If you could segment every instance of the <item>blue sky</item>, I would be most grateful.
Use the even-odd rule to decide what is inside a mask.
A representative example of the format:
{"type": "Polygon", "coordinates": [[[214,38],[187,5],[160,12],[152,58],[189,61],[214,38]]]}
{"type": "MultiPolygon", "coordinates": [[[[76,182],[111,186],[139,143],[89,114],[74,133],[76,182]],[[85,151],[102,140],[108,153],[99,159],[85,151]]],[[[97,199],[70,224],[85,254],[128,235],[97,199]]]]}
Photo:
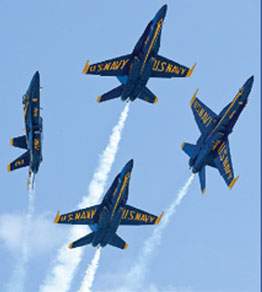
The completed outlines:
{"type": "MultiPolygon", "coordinates": [[[[0,291],[4,290],[11,276],[20,253],[19,244],[19,216],[25,214],[27,206],[26,175],[28,171],[24,169],[10,174],[6,172],[6,164],[22,152],[8,145],[9,138],[23,134],[22,98],[35,71],[40,70],[42,90],[41,95],[44,124],[44,158],[36,183],[35,221],[38,228],[32,232],[32,255],[29,263],[26,291],[36,291],[50,269],[57,250],[67,239],[67,226],[56,226],[52,224],[53,218],[58,209],[65,212],[74,209],[85,194],[102,151],[124,105],[120,100],[100,104],[96,103],[95,97],[118,85],[117,79],[92,76],[85,76],[80,72],[88,58],[92,63],[131,52],[135,44],[149,21],[163,4],[169,4],[162,35],[160,54],[189,66],[197,61],[197,67],[190,79],[150,80],[148,86],[159,97],[159,104],[155,106],[139,101],[132,103],[120,147],[108,183],[112,181],[115,175],[131,157],[135,161],[130,188],[129,203],[157,214],[168,207],[179,189],[189,177],[188,159],[179,146],[184,141],[194,143],[200,135],[188,104],[195,89],[199,88],[199,98],[217,113],[229,102],[248,77],[255,75],[255,81],[248,103],[229,139],[235,174],[241,176],[232,191],[228,191],[222,179],[214,169],[207,169],[207,196],[201,196],[198,179],[194,181],[189,192],[165,232],[163,240],[154,257],[147,274],[147,283],[165,291],[170,286],[174,290],[188,288],[195,292],[259,292],[260,184],[260,35],[260,2],[254,0],[236,1],[193,1],[119,1],[18,1],[2,0],[0,7],[1,62],[0,77],[1,106],[0,111],[1,131],[0,156],[2,201],[0,205],[0,291]]],[[[129,244],[129,249],[123,252],[109,247],[103,250],[99,268],[94,284],[94,291],[106,291],[105,285],[117,285],[117,275],[122,275],[135,262],[142,244],[152,233],[153,227],[123,228],[118,231],[129,244]]],[[[94,252],[89,246],[73,283],[72,292],[76,289],[94,252]]]]}

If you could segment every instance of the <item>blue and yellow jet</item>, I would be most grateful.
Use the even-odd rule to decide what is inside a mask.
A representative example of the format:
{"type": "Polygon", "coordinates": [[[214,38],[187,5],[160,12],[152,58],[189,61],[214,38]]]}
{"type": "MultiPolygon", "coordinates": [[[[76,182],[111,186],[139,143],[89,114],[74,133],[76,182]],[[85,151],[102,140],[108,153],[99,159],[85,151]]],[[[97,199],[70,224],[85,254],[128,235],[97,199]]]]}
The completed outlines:
{"type": "Polygon", "coordinates": [[[202,192],[204,192],[206,187],[205,170],[206,165],[217,168],[229,188],[231,189],[239,177],[234,177],[233,169],[230,152],[228,137],[247,103],[248,97],[252,87],[254,79],[252,75],[246,82],[236,95],[232,101],[217,115],[196,97],[197,91],[193,96],[190,104],[197,124],[201,133],[196,145],[185,143],[182,144],[183,151],[190,157],[189,164],[193,173],[199,173],[200,184],[202,192]]]}
{"type": "Polygon", "coordinates": [[[89,74],[105,76],[116,76],[121,83],[121,85],[104,94],[101,96],[97,97],[97,101],[101,102],[120,97],[123,101],[128,100],[133,101],[137,98],[141,99],[150,103],[157,103],[158,99],[146,86],[147,83],[150,77],[168,78],[177,77],[190,77],[195,66],[194,64],[191,69],[190,69],[158,54],[160,46],[160,38],[163,24],[167,9],[167,5],[164,5],[157,13],[147,26],[144,32],[137,43],[132,53],[127,55],[122,56],[91,65],[87,62],[82,72],[85,74],[89,74]]]}
{"type": "Polygon", "coordinates": [[[25,123],[25,135],[19,136],[11,139],[10,143],[12,146],[28,150],[15,160],[8,165],[8,171],[12,171],[16,169],[24,167],[29,166],[29,179],[32,175],[34,181],[34,176],[38,171],[40,164],[42,160],[42,151],[41,147],[42,143],[42,118],[40,115],[40,76],[38,70],[34,75],[27,91],[23,98],[24,119],[25,123]]]}
{"type": "Polygon", "coordinates": [[[55,218],[55,223],[68,224],[78,224],[89,225],[89,226],[93,232],[75,241],[69,245],[69,248],[74,248],[89,244],[92,244],[94,247],[99,246],[103,247],[108,244],[121,249],[126,249],[128,245],[123,239],[116,234],[117,230],[120,225],[131,225],[135,226],[140,225],[150,225],[159,223],[163,215],[163,213],[158,217],[156,216],[128,205],[127,205],[129,185],[133,164],[133,160],[130,160],[116,177],[111,186],[105,195],[101,204],[82,209],[61,215],[58,212],[55,218]]]}

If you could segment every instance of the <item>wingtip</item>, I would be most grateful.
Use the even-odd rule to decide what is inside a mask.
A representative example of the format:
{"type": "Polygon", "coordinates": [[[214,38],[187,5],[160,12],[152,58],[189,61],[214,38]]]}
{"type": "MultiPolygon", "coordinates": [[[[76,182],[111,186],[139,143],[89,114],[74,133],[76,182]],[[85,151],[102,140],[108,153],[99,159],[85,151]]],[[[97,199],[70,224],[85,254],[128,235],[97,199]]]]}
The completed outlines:
{"type": "Polygon", "coordinates": [[[9,141],[10,145],[14,146],[12,145],[14,145],[14,139],[12,137],[9,141]]]}
{"type": "Polygon", "coordinates": [[[69,249],[72,249],[73,247],[73,243],[70,243],[68,246],[69,249]]]}
{"type": "Polygon", "coordinates": [[[123,249],[127,249],[128,247],[128,243],[126,243],[125,242],[124,247],[123,249]]]}
{"type": "Polygon", "coordinates": [[[89,61],[90,60],[87,60],[85,65],[82,71],[83,74],[87,74],[88,71],[90,66],[89,61]]]}
{"type": "Polygon", "coordinates": [[[96,100],[99,104],[101,101],[101,96],[97,96],[96,99],[96,100]]]}
{"type": "Polygon", "coordinates": [[[164,214],[164,212],[162,212],[157,218],[155,222],[155,224],[159,224],[164,214]]]}
{"type": "Polygon", "coordinates": [[[11,170],[11,164],[8,164],[7,167],[7,171],[10,172],[11,170]]]}
{"type": "Polygon", "coordinates": [[[192,74],[196,66],[196,63],[194,64],[193,65],[188,71],[186,75],[186,77],[191,77],[192,74]]]}
{"type": "Polygon", "coordinates": [[[228,188],[231,190],[239,178],[239,176],[238,176],[234,178],[229,185],[228,188]]]}
{"type": "Polygon", "coordinates": [[[180,147],[181,147],[182,151],[184,148],[185,142],[183,142],[180,147]]]}
{"type": "Polygon", "coordinates": [[[190,105],[191,107],[194,102],[196,98],[199,91],[199,89],[197,89],[193,95],[190,101],[190,105]]]}
{"type": "Polygon", "coordinates": [[[54,222],[54,223],[58,223],[60,218],[60,212],[58,211],[55,217],[54,222]]]}
{"type": "Polygon", "coordinates": [[[154,104],[158,104],[158,97],[157,98],[155,95],[154,104]]]}

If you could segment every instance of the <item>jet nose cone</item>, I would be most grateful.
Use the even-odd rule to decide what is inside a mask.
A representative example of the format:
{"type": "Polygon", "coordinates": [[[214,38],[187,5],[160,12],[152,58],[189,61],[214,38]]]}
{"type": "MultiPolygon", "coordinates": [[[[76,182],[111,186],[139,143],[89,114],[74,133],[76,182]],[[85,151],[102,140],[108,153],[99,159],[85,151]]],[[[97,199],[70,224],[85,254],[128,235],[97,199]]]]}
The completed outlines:
{"type": "Polygon", "coordinates": [[[40,76],[39,71],[36,71],[33,77],[33,79],[37,80],[38,79],[39,81],[40,76]]]}
{"type": "Polygon", "coordinates": [[[132,158],[128,163],[128,167],[132,169],[133,168],[134,160],[132,158]]]}
{"type": "Polygon", "coordinates": [[[254,76],[252,76],[246,81],[245,85],[246,87],[250,87],[251,88],[253,84],[254,80],[254,76]]]}
{"type": "Polygon", "coordinates": [[[40,82],[40,75],[38,71],[36,71],[32,79],[32,83],[30,84],[34,85],[39,86],[40,82]]]}
{"type": "Polygon", "coordinates": [[[242,94],[242,99],[248,100],[247,99],[248,97],[252,88],[254,80],[254,76],[251,76],[245,83],[243,87],[244,91],[243,96],[242,94]]]}
{"type": "Polygon", "coordinates": [[[162,17],[165,17],[167,12],[167,4],[165,4],[165,5],[161,7],[160,11],[159,11],[162,17]]]}
{"type": "Polygon", "coordinates": [[[129,160],[125,167],[126,172],[127,171],[131,171],[133,167],[134,162],[132,158],[131,160],[129,160]]]}

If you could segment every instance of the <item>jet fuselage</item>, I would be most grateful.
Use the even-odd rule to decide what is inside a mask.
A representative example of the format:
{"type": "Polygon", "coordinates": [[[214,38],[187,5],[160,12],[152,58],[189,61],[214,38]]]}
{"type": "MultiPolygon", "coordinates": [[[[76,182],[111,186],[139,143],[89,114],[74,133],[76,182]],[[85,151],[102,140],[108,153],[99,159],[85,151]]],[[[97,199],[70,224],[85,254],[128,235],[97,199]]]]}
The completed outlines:
{"type": "Polygon", "coordinates": [[[136,99],[142,91],[146,85],[151,75],[152,66],[154,61],[154,58],[157,54],[159,50],[160,46],[160,37],[164,19],[166,14],[167,9],[167,5],[164,5],[157,13],[153,20],[150,22],[135,47],[132,54],[133,56],[130,62],[130,68],[128,73],[127,78],[118,78],[121,83],[125,85],[124,89],[121,96],[122,101],[128,99],[132,101],[136,99]]]}
{"type": "Polygon", "coordinates": [[[119,227],[122,215],[123,209],[125,207],[128,197],[128,190],[129,182],[133,165],[133,160],[130,160],[116,178],[108,191],[105,196],[102,203],[96,213],[95,217],[95,221],[99,223],[90,226],[95,233],[92,243],[93,246],[97,246],[99,245],[103,247],[108,244],[108,243],[119,227]]]}
{"type": "MultiPolygon", "coordinates": [[[[203,167],[211,162],[213,158],[212,156],[214,151],[217,149],[222,149],[225,142],[232,131],[242,111],[247,103],[248,98],[253,82],[253,77],[251,77],[238,92],[231,103],[223,109],[219,115],[217,120],[213,122],[212,126],[209,127],[209,131],[207,133],[203,133],[198,140],[196,145],[199,149],[199,150],[196,156],[190,158],[189,163],[190,167],[192,167],[192,172],[195,173],[199,172],[203,167]]],[[[208,119],[208,117],[205,118],[208,119]]]]}
{"type": "Polygon", "coordinates": [[[42,159],[41,142],[42,144],[42,119],[40,115],[40,79],[39,74],[40,73],[36,72],[32,80],[26,93],[23,97],[24,115],[26,135],[26,140],[28,149],[30,152],[30,169],[33,173],[37,173],[42,159]]]}

